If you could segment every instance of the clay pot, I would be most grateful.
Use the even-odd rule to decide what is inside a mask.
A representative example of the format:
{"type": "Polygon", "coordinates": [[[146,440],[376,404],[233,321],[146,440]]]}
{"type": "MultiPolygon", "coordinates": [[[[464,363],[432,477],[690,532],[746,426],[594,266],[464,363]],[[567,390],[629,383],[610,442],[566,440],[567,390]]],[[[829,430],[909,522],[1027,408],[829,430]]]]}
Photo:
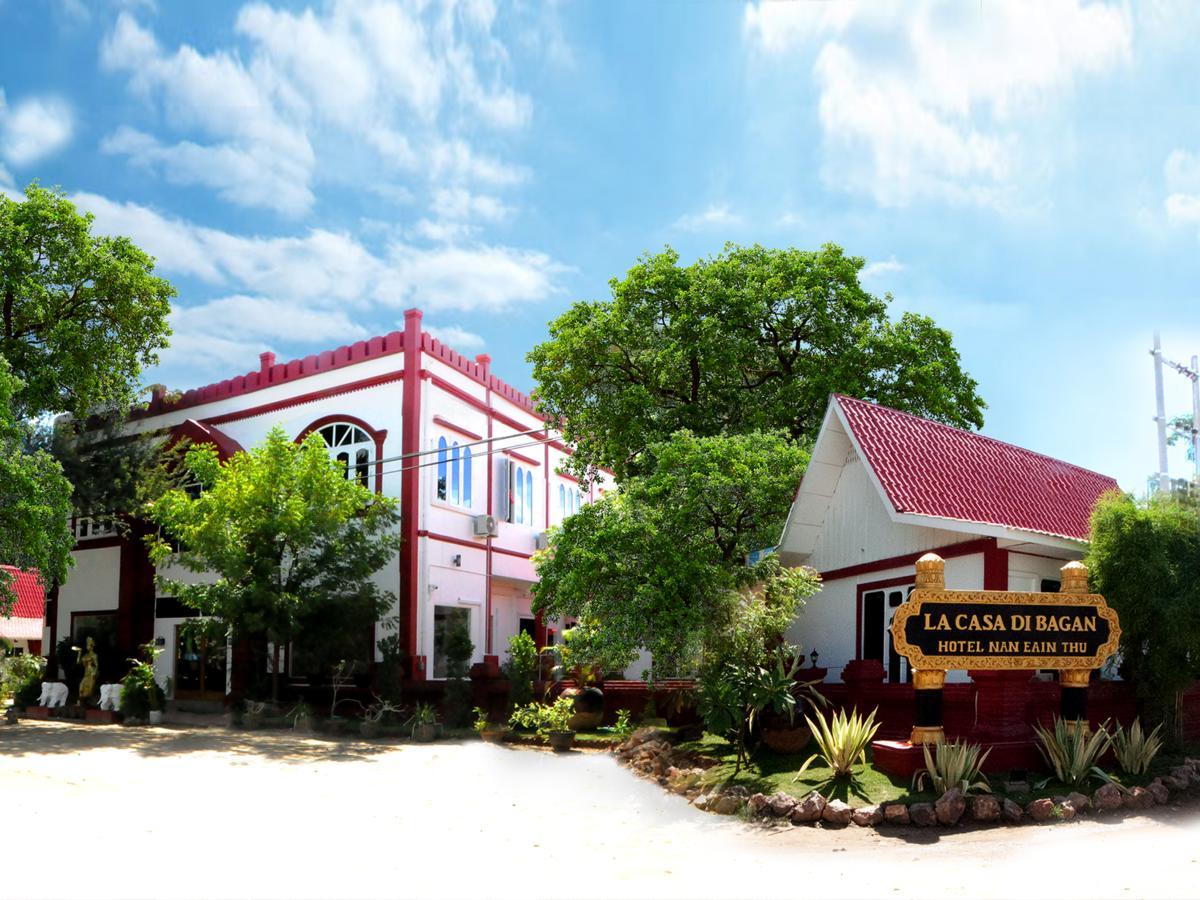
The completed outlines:
{"type": "Polygon", "coordinates": [[[762,739],[766,746],[776,753],[785,754],[798,754],[805,749],[812,739],[812,731],[806,724],[802,723],[793,727],[766,727],[762,733],[762,739]]]}
{"type": "Polygon", "coordinates": [[[415,741],[425,743],[432,742],[436,739],[438,732],[437,725],[431,724],[414,725],[412,734],[415,741]]]}
{"type": "Polygon", "coordinates": [[[575,738],[575,731],[549,731],[547,738],[548,742],[552,749],[558,752],[563,752],[571,750],[573,746],[575,738]]]}

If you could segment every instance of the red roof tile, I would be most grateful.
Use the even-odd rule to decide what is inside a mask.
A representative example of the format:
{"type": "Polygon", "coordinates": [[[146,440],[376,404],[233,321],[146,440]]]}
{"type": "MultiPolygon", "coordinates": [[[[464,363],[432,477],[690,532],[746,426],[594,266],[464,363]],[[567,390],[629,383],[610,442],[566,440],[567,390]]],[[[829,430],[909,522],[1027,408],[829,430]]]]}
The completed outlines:
{"type": "Polygon", "coordinates": [[[12,586],[17,596],[16,604],[11,614],[11,618],[30,618],[43,619],[45,606],[45,594],[37,572],[23,571],[10,566],[0,566],[6,572],[16,576],[12,586]]]}
{"type": "Polygon", "coordinates": [[[834,395],[855,438],[897,512],[975,522],[1087,541],[1090,512],[1103,492],[1118,488],[1115,479],[1010,444],[851,397],[834,395]]]}

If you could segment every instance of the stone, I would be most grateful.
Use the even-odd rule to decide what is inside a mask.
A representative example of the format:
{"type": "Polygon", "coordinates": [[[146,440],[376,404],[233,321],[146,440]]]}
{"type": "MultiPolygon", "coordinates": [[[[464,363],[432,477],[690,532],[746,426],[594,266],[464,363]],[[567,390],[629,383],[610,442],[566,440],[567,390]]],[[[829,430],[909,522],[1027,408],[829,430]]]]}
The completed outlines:
{"type": "Polygon", "coordinates": [[[953,826],[957,824],[965,812],[967,804],[966,799],[961,789],[955,787],[945,792],[934,804],[936,820],[942,825],[947,826],[953,826]]]}
{"type": "Polygon", "coordinates": [[[981,794],[970,798],[970,812],[973,819],[980,822],[992,822],[1000,819],[1002,812],[1000,799],[990,794],[981,794]]]}
{"type": "Polygon", "coordinates": [[[1162,783],[1171,791],[1181,792],[1187,790],[1190,786],[1189,782],[1171,775],[1167,775],[1162,778],[1162,783]]]}
{"type": "Polygon", "coordinates": [[[1124,800],[1124,804],[1126,808],[1137,810],[1144,810],[1148,809],[1154,805],[1154,798],[1150,791],[1144,787],[1138,786],[1131,789],[1127,794],[1124,800]]]}
{"type": "Polygon", "coordinates": [[[838,799],[827,801],[822,814],[822,820],[834,826],[843,827],[850,824],[854,810],[846,803],[838,799]]]}
{"type": "Polygon", "coordinates": [[[1063,820],[1072,820],[1077,814],[1075,808],[1068,803],[1064,803],[1060,804],[1056,804],[1052,813],[1053,817],[1063,820]]]}
{"type": "Polygon", "coordinates": [[[759,793],[755,793],[748,798],[747,803],[748,810],[752,816],[762,818],[770,815],[770,809],[766,795],[759,793]]]}
{"type": "Polygon", "coordinates": [[[1048,820],[1052,817],[1055,806],[1053,800],[1046,798],[1040,798],[1029,803],[1026,808],[1026,811],[1033,820],[1040,823],[1048,820]]]}
{"type": "Polygon", "coordinates": [[[1063,803],[1064,806],[1069,806],[1077,814],[1085,812],[1091,807],[1091,800],[1085,795],[1078,792],[1073,792],[1068,794],[1063,803]]]}
{"type": "Polygon", "coordinates": [[[818,793],[812,792],[797,803],[790,814],[790,818],[793,824],[803,824],[815,822],[821,819],[826,803],[825,799],[818,793]]]}
{"type": "Polygon", "coordinates": [[[1152,795],[1153,799],[1156,804],[1166,804],[1169,799],[1169,792],[1166,786],[1159,780],[1150,783],[1147,787],[1148,792],[1152,795]]]}
{"type": "Polygon", "coordinates": [[[797,803],[797,799],[793,796],[781,791],[773,794],[768,798],[768,806],[772,815],[779,818],[788,818],[797,803]]]}
{"type": "Polygon", "coordinates": [[[935,825],[938,820],[933,804],[927,803],[914,803],[909,808],[909,815],[911,823],[920,827],[927,827],[935,825]]]}
{"type": "Polygon", "coordinates": [[[1009,798],[1005,798],[1002,802],[1001,807],[1003,817],[1009,824],[1016,824],[1021,822],[1024,812],[1021,806],[1017,803],[1009,798]]]}
{"type": "Polygon", "coordinates": [[[1195,770],[1190,766],[1178,766],[1171,770],[1170,775],[1176,779],[1190,785],[1195,784],[1195,770]]]}
{"type": "Polygon", "coordinates": [[[883,805],[883,814],[884,822],[889,825],[906,825],[910,824],[910,817],[907,805],[897,803],[883,805]]]}
{"type": "Polygon", "coordinates": [[[718,797],[715,804],[710,803],[709,810],[721,815],[734,815],[741,811],[744,801],[736,795],[731,793],[725,793],[718,797]]]}
{"type": "Polygon", "coordinates": [[[855,809],[852,814],[852,822],[856,825],[865,827],[869,827],[879,825],[883,820],[883,809],[878,805],[872,805],[855,809]]]}
{"type": "Polygon", "coordinates": [[[1093,806],[1098,811],[1110,811],[1118,809],[1122,806],[1122,797],[1121,792],[1114,784],[1106,783],[1095,791],[1093,797],[1093,806]]]}
{"type": "Polygon", "coordinates": [[[694,807],[701,810],[707,810],[709,804],[713,795],[705,793],[698,796],[693,800],[694,807]]]}

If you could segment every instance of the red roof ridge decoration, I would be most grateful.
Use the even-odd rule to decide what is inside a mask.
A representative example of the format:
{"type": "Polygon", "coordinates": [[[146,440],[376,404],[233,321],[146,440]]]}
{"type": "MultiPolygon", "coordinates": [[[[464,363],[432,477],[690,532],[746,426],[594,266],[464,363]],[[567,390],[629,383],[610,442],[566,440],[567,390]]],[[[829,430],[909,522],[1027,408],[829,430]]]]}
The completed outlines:
{"type": "MultiPolygon", "coordinates": [[[[36,571],[22,570],[9,565],[0,565],[0,569],[14,577],[11,586],[16,596],[16,603],[9,618],[17,618],[42,620],[45,612],[45,592],[39,575],[36,571]]],[[[0,623],[4,622],[4,617],[0,617],[0,623]]]]}
{"type": "Polygon", "coordinates": [[[1116,481],[1109,476],[1000,440],[845,395],[833,395],[855,441],[897,513],[973,522],[1087,542],[1091,510],[1102,493],[1119,488],[1116,481]]]}
{"type": "MultiPolygon", "coordinates": [[[[242,375],[190,389],[173,400],[157,390],[144,408],[131,412],[131,419],[143,418],[239,396],[299,379],[405,351],[405,334],[402,330],[393,332],[282,363],[276,363],[273,353],[260,354],[260,368],[242,375]]],[[[420,349],[456,369],[525,411],[539,416],[530,397],[490,373],[490,357],[481,354],[472,360],[423,331],[420,336],[420,349]]]]}

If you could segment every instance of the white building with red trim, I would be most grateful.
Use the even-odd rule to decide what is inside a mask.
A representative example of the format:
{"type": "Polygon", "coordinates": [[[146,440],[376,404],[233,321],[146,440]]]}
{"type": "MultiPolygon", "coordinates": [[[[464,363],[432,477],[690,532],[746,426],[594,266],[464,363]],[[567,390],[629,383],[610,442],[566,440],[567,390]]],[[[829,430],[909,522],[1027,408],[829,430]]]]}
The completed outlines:
{"type": "MultiPolygon", "coordinates": [[[[952,589],[1036,591],[1057,590],[1060,568],[1068,561],[1081,558],[1087,546],[1090,512],[1100,495],[1118,487],[1114,479],[1007,443],[860,400],[833,395],[778,547],[784,563],[810,566],[821,573],[824,587],[808,603],[788,637],[808,651],[816,650],[834,679],[854,660],[881,661],[891,684],[908,681],[907,662],[894,651],[889,631],[892,614],[915,584],[915,560],[930,551],[946,559],[946,587],[952,589]]],[[[953,672],[950,680],[966,680],[966,672],[953,672]]]]}
{"type": "Polygon", "coordinates": [[[5,565],[0,567],[10,581],[10,587],[15,597],[15,603],[8,616],[0,616],[0,638],[7,642],[16,652],[41,654],[44,625],[44,616],[46,601],[45,591],[38,573],[5,565]]]}
{"type": "MultiPolygon", "coordinates": [[[[440,634],[443,622],[458,616],[468,621],[477,661],[504,653],[508,638],[521,630],[535,631],[539,642],[547,637],[531,606],[532,554],[543,544],[545,531],[605,490],[603,481],[582,494],[576,481],[559,471],[570,451],[548,431],[529,398],[492,374],[488,355],[466,358],[422,331],[420,311],[405,313],[405,330],[282,364],[264,353],[257,371],[192,390],[173,400],[157,392],[147,408],[131,419],[131,430],[213,443],[223,457],[258,444],[275,425],[298,439],[317,430],[350,476],[400,501],[403,547],[394,565],[377,576],[381,586],[397,595],[400,636],[416,680],[441,676],[440,634]]],[[[138,644],[155,637],[166,651],[159,659],[161,676],[174,678],[177,691],[214,698],[225,694],[224,663],[181,641],[178,628],[189,611],[156,591],[153,571],[137,533],[128,538],[88,530],[88,522],[78,522],[72,576],[51,595],[45,639],[49,649],[65,635],[106,632],[110,651],[128,656],[138,644]]]]}

